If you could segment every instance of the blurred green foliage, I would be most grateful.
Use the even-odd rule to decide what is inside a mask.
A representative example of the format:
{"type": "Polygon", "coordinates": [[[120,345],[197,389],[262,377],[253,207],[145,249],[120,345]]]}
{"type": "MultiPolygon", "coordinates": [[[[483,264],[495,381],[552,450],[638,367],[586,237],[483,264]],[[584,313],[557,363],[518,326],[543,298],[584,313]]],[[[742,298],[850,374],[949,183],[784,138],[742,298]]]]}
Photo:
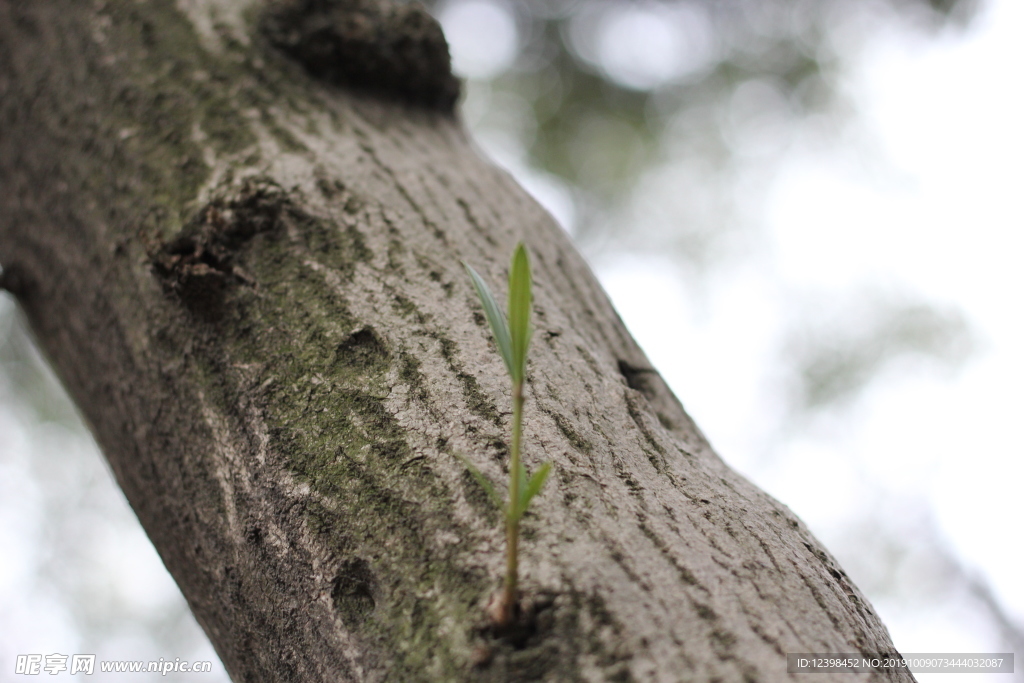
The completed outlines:
{"type": "Polygon", "coordinates": [[[975,349],[977,343],[964,316],[958,310],[944,310],[912,300],[901,300],[898,296],[862,294],[854,301],[815,310],[803,310],[800,323],[794,326],[786,343],[786,356],[791,360],[787,371],[792,380],[790,403],[796,414],[809,413],[845,406],[856,399],[872,380],[897,366],[901,370],[959,368],[975,349]]]}
{"type": "Polygon", "coordinates": [[[26,324],[12,297],[5,292],[0,292],[0,405],[16,409],[26,414],[26,418],[36,422],[53,422],[73,429],[81,423],[74,406],[32,340],[26,324]]]}
{"type": "Polygon", "coordinates": [[[933,33],[965,25],[977,10],[975,0],[669,0],[662,2],[632,0],[446,0],[426,3],[441,18],[458,63],[476,58],[493,66],[488,70],[470,69],[464,111],[478,134],[496,133],[526,152],[526,165],[561,182],[574,205],[576,237],[587,251],[602,243],[641,250],[675,249],[681,260],[699,264],[715,253],[715,244],[738,223],[735,195],[736,162],[752,155],[764,157],[784,150],[795,128],[815,116],[827,128],[838,129],[855,108],[842,93],[841,76],[857,58],[860,45],[869,35],[895,27],[933,33]],[[656,221],[628,207],[639,202],[655,202],[677,192],[671,213],[656,221]],[[493,63],[502,46],[503,22],[513,27],[513,47],[507,59],[493,63]],[[653,173],[669,167],[676,171],[653,192],[642,189],[653,173]]]}

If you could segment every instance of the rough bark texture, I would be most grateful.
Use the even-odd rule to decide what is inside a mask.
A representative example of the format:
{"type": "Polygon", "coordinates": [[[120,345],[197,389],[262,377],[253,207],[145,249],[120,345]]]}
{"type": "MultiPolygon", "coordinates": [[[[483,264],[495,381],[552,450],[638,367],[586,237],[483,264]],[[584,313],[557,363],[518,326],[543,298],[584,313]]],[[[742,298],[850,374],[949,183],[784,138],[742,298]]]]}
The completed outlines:
{"type": "MultiPolygon", "coordinates": [[[[503,173],[480,158],[444,104],[451,77],[360,95],[280,51],[259,5],[222,0],[0,0],[0,253],[4,286],[17,295],[42,346],[84,414],[138,516],[235,681],[785,680],[787,652],[892,651],[888,635],[868,603],[798,518],[723,465],[629,336],[590,271],[552,220],[503,173]],[[463,454],[495,482],[503,481],[509,416],[508,382],[459,259],[500,283],[512,245],[522,237],[534,256],[537,326],[527,389],[524,456],[529,467],[552,459],[556,473],[524,523],[523,582],[532,615],[527,629],[501,638],[486,631],[482,607],[501,581],[504,545],[499,517],[457,456],[463,454]]],[[[409,44],[400,34],[366,47],[409,44]]]]}

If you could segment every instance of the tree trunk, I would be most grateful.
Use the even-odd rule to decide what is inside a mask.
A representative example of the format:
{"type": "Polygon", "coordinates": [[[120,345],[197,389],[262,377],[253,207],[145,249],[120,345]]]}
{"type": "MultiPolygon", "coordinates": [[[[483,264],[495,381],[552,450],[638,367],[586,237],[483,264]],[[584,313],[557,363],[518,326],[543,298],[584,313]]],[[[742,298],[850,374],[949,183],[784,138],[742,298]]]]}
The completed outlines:
{"type": "MultiPolygon", "coordinates": [[[[549,216],[504,173],[479,157],[451,109],[457,89],[438,27],[419,9],[370,3],[297,0],[271,6],[239,0],[0,0],[0,259],[3,285],[18,297],[43,348],[81,409],[136,513],[235,681],[784,680],[789,652],[892,652],[889,636],[869,604],[796,516],[723,465],[631,338],[584,262],[549,216]],[[504,542],[500,517],[459,456],[466,458],[497,484],[506,477],[510,388],[461,259],[497,285],[518,239],[527,243],[534,262],[536,329],[526,392],[524,456],[529,467],[553,460],[555,474],[525,520],[521,553],[524,611],[519,628],[499,634],[488,628],[484,608],[502,577],[504,542]]],[[[875,679],[912,680],[910,674],[878,674],[875,679]]]]}

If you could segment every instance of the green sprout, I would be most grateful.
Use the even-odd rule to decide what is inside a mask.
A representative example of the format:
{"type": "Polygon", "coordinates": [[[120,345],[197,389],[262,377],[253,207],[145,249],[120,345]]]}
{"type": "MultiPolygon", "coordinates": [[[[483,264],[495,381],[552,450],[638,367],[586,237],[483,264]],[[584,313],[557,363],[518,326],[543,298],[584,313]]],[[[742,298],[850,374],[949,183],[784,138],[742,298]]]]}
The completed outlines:
{"type": "Polygon", "coordinates": [[[526,370],[527,351],[533,332],[530,317],[532,302],[530,265],[526,249],[521,241],[516,247],[512,258],[509,279],[507,319],[499,307],[486,283],[472,267],[465,265],[481,302],[499,351],[512,381],[512,419],[511,458],[509,470],[509,503],[505,503],[482,473],[465,460],[468,469],[504,514],[507,537],[507,569],[503,590],[490,613],[496,625],[508,625],[515,616],[518,604],[518,551],[520,522],[531,501],[541,490],[551,470],[551,462],[544,463],[532,476],[528,476],[521,460],[522,413],[524,402],[523,386],[526,370]]]}

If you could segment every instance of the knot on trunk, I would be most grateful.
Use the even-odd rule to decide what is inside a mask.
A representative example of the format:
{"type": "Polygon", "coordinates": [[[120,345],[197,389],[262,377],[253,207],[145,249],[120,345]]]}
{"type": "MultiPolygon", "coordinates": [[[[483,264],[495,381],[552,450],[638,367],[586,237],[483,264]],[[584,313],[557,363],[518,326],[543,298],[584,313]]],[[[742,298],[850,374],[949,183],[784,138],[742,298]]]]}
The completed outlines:
{"type": "Polygon", "coordinates": [[[401,4],[392,0],[274,0],[262,18],[260,29],[270,43],[300,63],[313,76],[336,85],[355,88],[393,99],[451,114],[460,93],[460,82],[452,73],[448,46],[438,22],[420,4],[401,4]]]}
{"type": "Polygon", "coordinates": [[[166,291],[175,292],[190,309],[206,318],[217,318],[222,307],[224,294],[230,286],[240,284],[255,286],[255,282],[236,262],[236,255],[242,246],[259,234],[278,231],[289,203],[282,190],[272,183],[249,182],[234,198],[217,198],[202,208],[178,236],[150,250],[150,260],[166,291]]]}

